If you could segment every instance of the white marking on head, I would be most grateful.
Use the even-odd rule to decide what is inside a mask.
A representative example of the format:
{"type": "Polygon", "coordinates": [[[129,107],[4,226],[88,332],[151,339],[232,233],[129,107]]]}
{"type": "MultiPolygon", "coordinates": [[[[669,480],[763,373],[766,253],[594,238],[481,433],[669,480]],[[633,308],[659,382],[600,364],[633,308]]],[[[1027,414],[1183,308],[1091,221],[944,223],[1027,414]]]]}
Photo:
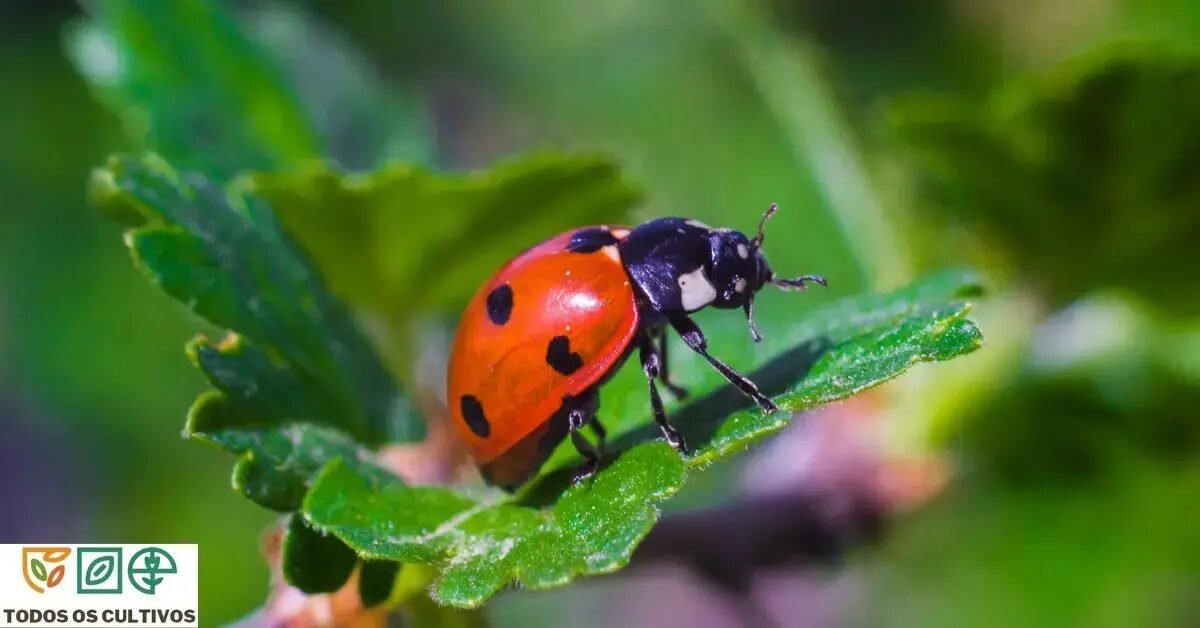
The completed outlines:
{"type": "Polygon", "coordinates": [[[749,255],[749,251],[748,247],[744,244],[739,243],[737,246],[737,251],[739,256],[743,259],[748,259],[749,255]]]}
{"type": "Polygon", "coordinates": [[[689,312],[698,310],[710,304],[717,296],[715,288],[704,274],[703,266],[689,273],[683,274],[678,278],[681,295],[681,302],[684,309],[689,312]]]}
{"type": "Polygon", "coordinates": [[[618,249],[615,245],[609,245],[601,248],[601,252],[608,257],[614,261],[620,263],[620,257],[618,249]]]}
{"type": "Polygon", "coordinates": [[[735,283],[735,291],[739,293],[744,293],[747,286],[747,280],[739,277],[735,283]]]}
{"type": "Polygon", "coordinates": [[[695,227],[712,230],[710,226],[698,220],[693,219],[685,220],[685,224],[695,227]]]}
{"type": "Polygon", "coordinates": [[[611,230],[611,234],[618,239],[623,239],[627,237],[630,232],[629,229],[620,228],[611,230]]]}

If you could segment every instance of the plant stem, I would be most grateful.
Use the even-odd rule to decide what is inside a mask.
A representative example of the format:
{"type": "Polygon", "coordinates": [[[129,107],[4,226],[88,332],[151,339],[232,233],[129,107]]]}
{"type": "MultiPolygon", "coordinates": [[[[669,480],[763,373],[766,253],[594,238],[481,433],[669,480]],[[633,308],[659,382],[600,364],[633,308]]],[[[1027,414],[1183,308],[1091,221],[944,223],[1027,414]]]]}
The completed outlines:
{"type": "Polygon", "coordinates": [[[814,46],[796,41],[778,32],[752,3],[722,1],[711,4],[715,21],[731,37],[757,90],[784,133],[798,161],[809,166],[828,211],[840,227],[864,277],[876,289],[895,287],[912,278],[911,265],[904,252],[869,175],[860,150],[829,84],[819,68],[818,53],[814,46]]]}

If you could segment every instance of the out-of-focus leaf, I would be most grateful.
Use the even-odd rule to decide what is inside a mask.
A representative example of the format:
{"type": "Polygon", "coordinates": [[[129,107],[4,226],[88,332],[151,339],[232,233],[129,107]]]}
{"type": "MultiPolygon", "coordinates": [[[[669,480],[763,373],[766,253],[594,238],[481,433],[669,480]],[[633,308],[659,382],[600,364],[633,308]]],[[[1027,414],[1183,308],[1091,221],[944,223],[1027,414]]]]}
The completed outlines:
{"type": "Polygon", "coordinates": [[[454,312],[485,279],[516,253],[566,229],[589,224],[621,222],[641,195],[609,159],[595,155],[537,154],[495,166],[487,171],[440,175],[411,165],[391,165],[369,174],[346,174],[322,165],[295,173],[256,175],[250,185],[276,208],[281,220],[322,269],[336,293],[352,302],[402,317],[418,308],[454,312]]]}
{"type": "Polygon", "coordinates": [[[251,4],[244,13],[242,22],[250,37],[261,44],[281,66],[326,147],[329,157],[346,168],[355,169],[371,168],[391,159],[428,164],[433,161],[434,147],[428,114],[415,93],[384,83],[380,74],[356,48],[336,31],[296,6],[269,2],[251,4]]]}
{"type": "MultiPolygon", "coordinates": [[[[360,563],[356,553],[335,536],[318,532],[307,525],[302,515],[295,513],[289,519],[283,542],[281,559],[282,573],[286,582],[307,594],[335,593],[343,589],[360,563]]],[[[378,605],[387,600],[393,588],[400,565],[390,561],[367,561],[360,564],[357,585],[362,608],[367,609],[378,605]]]]}
{"type": "Polygon", "coordinates": [[[141,2],[134,0],[109,0],[86,3],[90,15],[70,31],[66,45],[77,66],[111,110],[120,114],[130,134],[144,147],[161,153],[182,169],[200,171],[221,181],[244,169],[274,169],[321,156],[321,149],[307,115],[271,58],[247,37],[224,3],[205,0],[176,0],[168,2],[141,2]]]}
{"type": "Polygon", "coordinates": [[[1052,375],[1024,372],[997,390],[990,403],[969,410],[958,439],[961,446],[968,447],[982,468],[1004,480],[1024,485],[1086,480],[1101,481],[1124,471],[1120,454],[1136,454],[1159,460],[1185,461],[1200,451],[1200,389],[1194,381],[1182,381],[1161,364],[1136,364],[1052,375]],[[1038,447],[1029,447],[1029,434],[1037,434],[1038,447]],[[1046,420],[1047,412],[1054,414],[1054,421],[1046,420]]]}
{"type": "Polygon", "coordinates": [[[1200,177],[1195,177],[1195,164],[1200,157],[1200,56],[1148,46],[1109,46],[1059,67],[1047,77],[1001,90],[983,104],[948,97],[914,96],[893,104],[890,123],[917,180],[920,204],[942,210],[1001,245],[1007,260],[1026,281],[1037,282],[1054,303],[1063,303],[1098,286],[1117,286],[1179,310],[1194,311],[1200,306],[1200,291],[1179,289],[1200,274],[1200,256],[1195,255],[1195,245],[1200,239],[1200,177]]]}
{"type": "Polygon", "coordinates": [[[331,593],[340,589],[350,577],[358,561],[356,554],[336,537],[318,532],[306,525],[301,515],[295,513],[289,521],[283,544],[282,569],[287,582],[308,594],[331,593]]]}
{"type": "Polygon", "coordinates": [[[1200,354],[1186,345],[1186,335],[1166,330],[1160,317],[1148,314],[1153,311],[1112,295],[1099,295],[1077,302],[1050,317],[1034,331],[1027,361],[1004,381],[998,381],[985,401],[966,409],[961,427],[953,434],[958,444],[969,449],[979,468],[991,476],[1020,486],[1111,481],[1125,472],[1129,457],[1183,463],[1200,452],[1200,377],[1181,367],[1185,360],[1200,354]],[[1029,447],[1029,434],[1037,434],[1038,447],[1029,447]]]}
{"type": "Polygon", "coordinates": [[[694,449],[685,459],[660,439],[645,443],[650,434],[633,433],[617,440],[618,449],[629,446],[589,482],[570,487],[563,474],[551,474],[518,498],[489,494],[482,498],[433,487],[411,487],[379,473],[367,473],[335,460],[319,475],[305,500],[304,512],[313,526],[336,535],[366,558],[433,564],[441,571],[431,586],[431,597],[443,604],[474,608],[513,579],[532,590],[560,586],[579,576],[609,572],[621,568],[658,518],[657,504],[677,492],[690,473],[741,450],[754,441],[783,428],[794,414],[856,393],[894,377],[921,361],[948,360],[979,347],[980,333],[965,316],[970,306],[961,297],[978,291],[961,273],[947,273],[893,294],[852,298],[835,304],[796,327],[801,342],[752,376],[772,389],[782,411],[768,415],[758,410],[741,410],[746,400],[730,388],[720,389],[673,416],[694,449]]]}
{"type": "Polygon", "coordinates": [[[418,437],[423,424],[411,415],[408,422],[399,421],[401,398],[394,383],[347,311],[328,294],[313,268],[282,231],[271,209],[260,199],[236,187],[223,189],[198,176],[182,175],[155,157],[138,159],[116,158],[94,174],[92,195],[108,207],[123,207],[122,216],[139,216],[143,222],[125,235],[137,266],[168,293],[217,326],[236,332],[216,345],[203,338],[193,342],[188,352],[217,390],[201,396],[191,410],[187,433],[245,455],[235,474],[235,485],[251,498],[268,507],[287,510],[296,507],[308,475],[331,457],[355,457],[355,439],[368,445],[396,439],[418,437]]]}
{"type": "Polygon", "coordinates": [[[1200,516],[1200,474],[1195,465],[1162,465],[1136,456],[1121,458],[1121,473],[1103,482],[1072,485],[1041,486],[1038,490],[968,481],[922,511],[904,519],[872,561],[858,565],[877,603],[857,607],[857,616],[846,618],[853,625],[885,625],[903,628],[952,628],[968,624],[981,628],[1020,626],[1087,626],[1109,628],[1132,626],[1186,627],[1195,624],[1196,610],[1195,592],[1200,585],[1200,538],[1195,533],[1195,522],[1200,516]]]}
{"type": "Polygon", "coordinates": [[[360,598],[363,606],[369,608],[387,601],[391,594],[400,569],[400,564],[392,561],[374,561],[368,560],[363,563],[360,573],[359,588],[360,598]]]}

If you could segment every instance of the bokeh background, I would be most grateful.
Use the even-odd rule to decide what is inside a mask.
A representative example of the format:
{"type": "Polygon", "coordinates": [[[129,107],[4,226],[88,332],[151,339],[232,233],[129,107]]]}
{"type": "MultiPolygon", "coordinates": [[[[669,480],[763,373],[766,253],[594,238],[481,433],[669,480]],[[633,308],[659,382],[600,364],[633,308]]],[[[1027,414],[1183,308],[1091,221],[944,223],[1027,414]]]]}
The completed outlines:
{"type": "MultiPolygon", "coordinates": [[[[271,73],[232,79],[298,99],[327,155],[351,170],[400,159],[448,170],[483,167],[506,155],[543,147],[600,149],[614,155],[646,192],[640,217],[678,213],[747,229],[769,201],[781,204],[773,246],[834,282],[839,294],[895,287],[932,268],[967,264],[983,272],[990,293],[975,314],[988,342],[982,351],[951,364],[924,367],[868,397],[816,413],[764,447],[703,475],[671,507],[690,514],[767,495],[801,495],[828,510],[826,522],[871,525],[825,557],[780,542],[769,560],[729,565],[645,558],[626,571],[548,593],[506,592],[481,613],[496,625],[737,625],[742,622],[813,626],[1195,625],[1200,617],[1200,126],[1200,7],[1194,0],[947,0],[572,2],[25,2],[0,3],[0,348],[0,541],[189,541],[201,544],[201,611],[205,625],[233,621],[264,603],[269,584],[261,537],[274,518],[230,490],[228,456],[178,437],[187,405],[204,387],[181,345],[204,325],[134,272],[116,226],[85,202],[86,176],[109,153],[143,145],[135,107],[174,96],[179,110],[228,107],[227,95],[196,92],[190,77],[217,68],[236,76],[237,56],[206,65],[229,42],[264,59],[271,73]],[[119,69],[107,32],[126,33],[125,51],[144,62],[130,102],[117,106],[106,83],[119,69]],[[750,579],[722,577],[722,570],[745,570],[750,579]]],[[[235,170],[279,167],[270,154],[246,164],[222,161],[219,129],[197,128],[157,142],[235,170]]],[[[813,295],[798,312],[830,296],[813,295]]]]}

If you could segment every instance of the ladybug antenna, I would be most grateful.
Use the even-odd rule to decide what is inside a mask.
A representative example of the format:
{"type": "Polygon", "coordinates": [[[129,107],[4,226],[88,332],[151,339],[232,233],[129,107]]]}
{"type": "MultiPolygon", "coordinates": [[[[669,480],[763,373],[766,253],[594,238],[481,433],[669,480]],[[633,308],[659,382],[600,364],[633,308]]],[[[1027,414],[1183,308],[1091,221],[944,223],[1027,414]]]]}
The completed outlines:
{"type": "Polygon", "coordinates": [[[755,343],[758,343],[762,341],[762,337],[754,321],[753,314],[753,298],[748,298],[744,306],[744,309],[748,322],[751,335],[755,343]]]}
{"type": "MultiPolygon", "coordinates": [[[[801,291],[807,289],[806,282],[813,282],[827,288],[827,281],[820,275],[805,275],[791,279],[780,279],[771,271],[769,283],[781,289],[789,291],[801,291]]],[[[751,244],[751,251],[761,248],[764,238],[764,229],[766,221],[777,212],[777,203],[771,203],[760,219],[757,234],[751,244]]],[[[752,335],[756,342],[762,339],[754,325],[752,318],[752,300],[748,300],[745,307],[748,318],[750,322],[752,335]]]]}
{"type": "Polygon", "coordinates": [[[760,219],[756,236],[752,242],[751,249],[752,251],[760,249],[764,240],[764,228],[767,220],[777,212],[777,203],[771,203],[760,219]]]}
{"type": "Polygon", "coordinates": [[[819,284],[824,287],[828,286],[826,279],[819,275],[805,275],[794,278],[784,279],[773,277],[769,280],[771,284],[781,289],[788,291],[804,291],[807,287],[806,282],[811,282],[819,284]]]}

